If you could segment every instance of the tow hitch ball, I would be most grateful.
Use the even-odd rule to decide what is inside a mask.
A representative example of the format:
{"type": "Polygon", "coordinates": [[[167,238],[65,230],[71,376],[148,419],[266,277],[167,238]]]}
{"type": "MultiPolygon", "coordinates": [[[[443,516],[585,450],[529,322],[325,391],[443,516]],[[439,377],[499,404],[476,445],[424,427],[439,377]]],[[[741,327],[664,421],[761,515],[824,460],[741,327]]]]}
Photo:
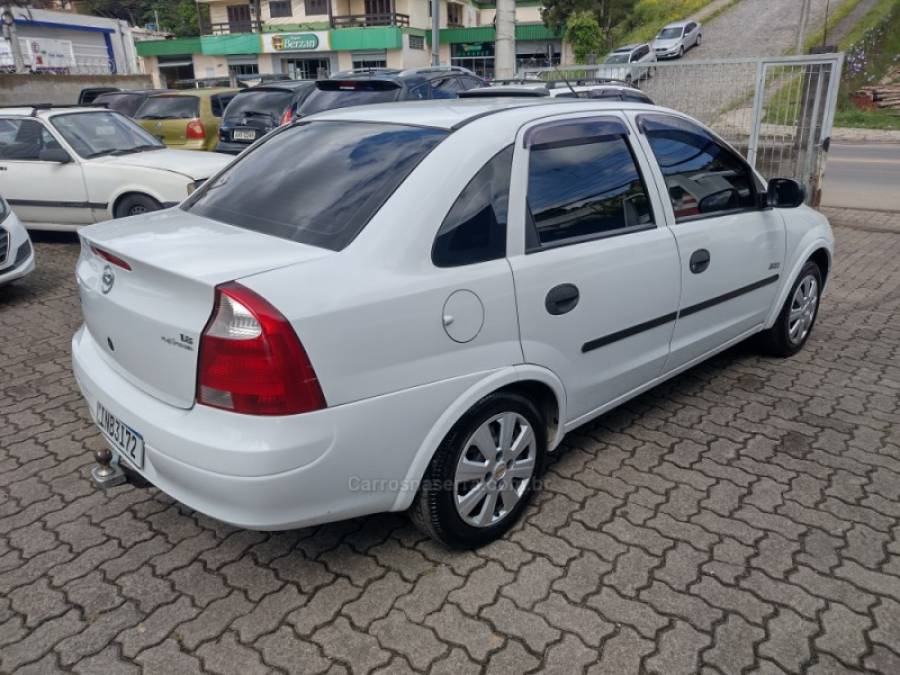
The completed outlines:
{"type": "Polygon", "coordinates": [[[97,464],[91,470],[91,476],[94,486],[105,489],[123,484],[127,481],[126,475],[120,466],[112,463],[113,455],[109,447],[94,451],[94,457],[97,464]]]}

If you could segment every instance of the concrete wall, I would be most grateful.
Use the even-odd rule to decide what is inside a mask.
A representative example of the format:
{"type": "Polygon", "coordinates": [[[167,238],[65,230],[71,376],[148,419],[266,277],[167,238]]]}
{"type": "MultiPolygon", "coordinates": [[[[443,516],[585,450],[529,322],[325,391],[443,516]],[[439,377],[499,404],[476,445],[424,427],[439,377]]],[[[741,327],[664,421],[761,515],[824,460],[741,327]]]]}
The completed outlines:
{"type": "Polygon", "coordinates": [[[131,89],[148,88],[153,86],[150,75],[130,75],[112,76],[90,75],[30,75],[0,74],[0,106],[5,106],[32,103],[76,104],[82,88],[107,86],[131,89]]]}

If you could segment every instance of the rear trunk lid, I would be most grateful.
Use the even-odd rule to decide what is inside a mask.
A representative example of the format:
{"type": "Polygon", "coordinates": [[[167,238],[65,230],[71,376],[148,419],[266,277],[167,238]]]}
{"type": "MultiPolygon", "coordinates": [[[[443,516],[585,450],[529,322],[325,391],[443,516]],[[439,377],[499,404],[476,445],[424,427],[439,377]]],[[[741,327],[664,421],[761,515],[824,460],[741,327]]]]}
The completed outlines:
{"type": "Polygon", "coordinates": [[[78,233],[83,244],[76,271],[85,323],[109,365],[132,384],[168,404],[186,409],[192,407],[195,397],[199,339],[212,311],[216,285],[269,270],[317,259],[333,252],[232,226],[174,209],[135,218],[122,219],[84,228],[78,233]]]}

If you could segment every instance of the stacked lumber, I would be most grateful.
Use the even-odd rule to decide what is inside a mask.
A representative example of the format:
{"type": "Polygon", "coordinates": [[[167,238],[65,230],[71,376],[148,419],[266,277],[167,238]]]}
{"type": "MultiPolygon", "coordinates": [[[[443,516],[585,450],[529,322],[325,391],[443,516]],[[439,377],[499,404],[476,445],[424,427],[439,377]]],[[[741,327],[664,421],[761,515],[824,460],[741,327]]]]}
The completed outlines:
{"type": "Polygon", "coordinates": [[[893,85],[880,85],[865,87],[855,92],[852,97],[855,103],[862,108],[887,108],[900,110],[900,84],[893,85]]]}

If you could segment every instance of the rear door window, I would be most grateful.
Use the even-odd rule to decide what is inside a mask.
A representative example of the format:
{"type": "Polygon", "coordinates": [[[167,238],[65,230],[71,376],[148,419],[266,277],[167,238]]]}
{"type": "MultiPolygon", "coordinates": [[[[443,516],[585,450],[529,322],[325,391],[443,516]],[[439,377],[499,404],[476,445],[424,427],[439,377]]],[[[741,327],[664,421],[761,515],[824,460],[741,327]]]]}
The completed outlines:
{"type": "Polygon", "coordinates": [[[105,106],[107,109],[115,111],[130,117],[134,115],[146,98],[143,94],[121,93],[109,93],[100,95],[94,100],[94,104],[105,106]]]}
{"type": "Polygon", "coordinates": [[[293,92],[282,90],[274,89],[270,90],[248,91],[237,94],[225,110],[225,119],[259,116],[273,119],[277,122],[291,102],[293,92]]]}
{"type": "Polygon", "coordinates": [[[445,130],[392,124],[321,121],[304,123],[272,135],[261,147],[243,155],[215,180],[197,191],[182,207],[190,212],[239,227],[290,240],[339,251],[352,241],[415,167],[449,133],[445,130]]]}
{"type": "Polygon", "coordinates": [[[346,107],[397,101],[402,90],[400,86],[392,82],[358,81],[350,82],[326,81],[320,83],[303,104],[299,112],[304,116],[327,110],[346,107]]]}
{"type": "Polygon", "coordinates": [[[226,108],[234,98],[236,94],[232,93],[212,96],[210,101],[211,111],[214,117],[222,117],[226,108]]]}
{"type": "Polygon", "coordinates": [[[148,98],[136,113],[136,119],[190,119],[199,116],[199,98],[192,96],[160,96],[148,98]]]}
{"type": "Polygon", "coordinates": [[[433,263],[439,267],[453,267],[487,261],[504,257],[506,249],[506,232],[510,174],[514,146],[508,146],[485,164],[462,191],[441,225],[433,245],[432,256],[433,263]]]}

